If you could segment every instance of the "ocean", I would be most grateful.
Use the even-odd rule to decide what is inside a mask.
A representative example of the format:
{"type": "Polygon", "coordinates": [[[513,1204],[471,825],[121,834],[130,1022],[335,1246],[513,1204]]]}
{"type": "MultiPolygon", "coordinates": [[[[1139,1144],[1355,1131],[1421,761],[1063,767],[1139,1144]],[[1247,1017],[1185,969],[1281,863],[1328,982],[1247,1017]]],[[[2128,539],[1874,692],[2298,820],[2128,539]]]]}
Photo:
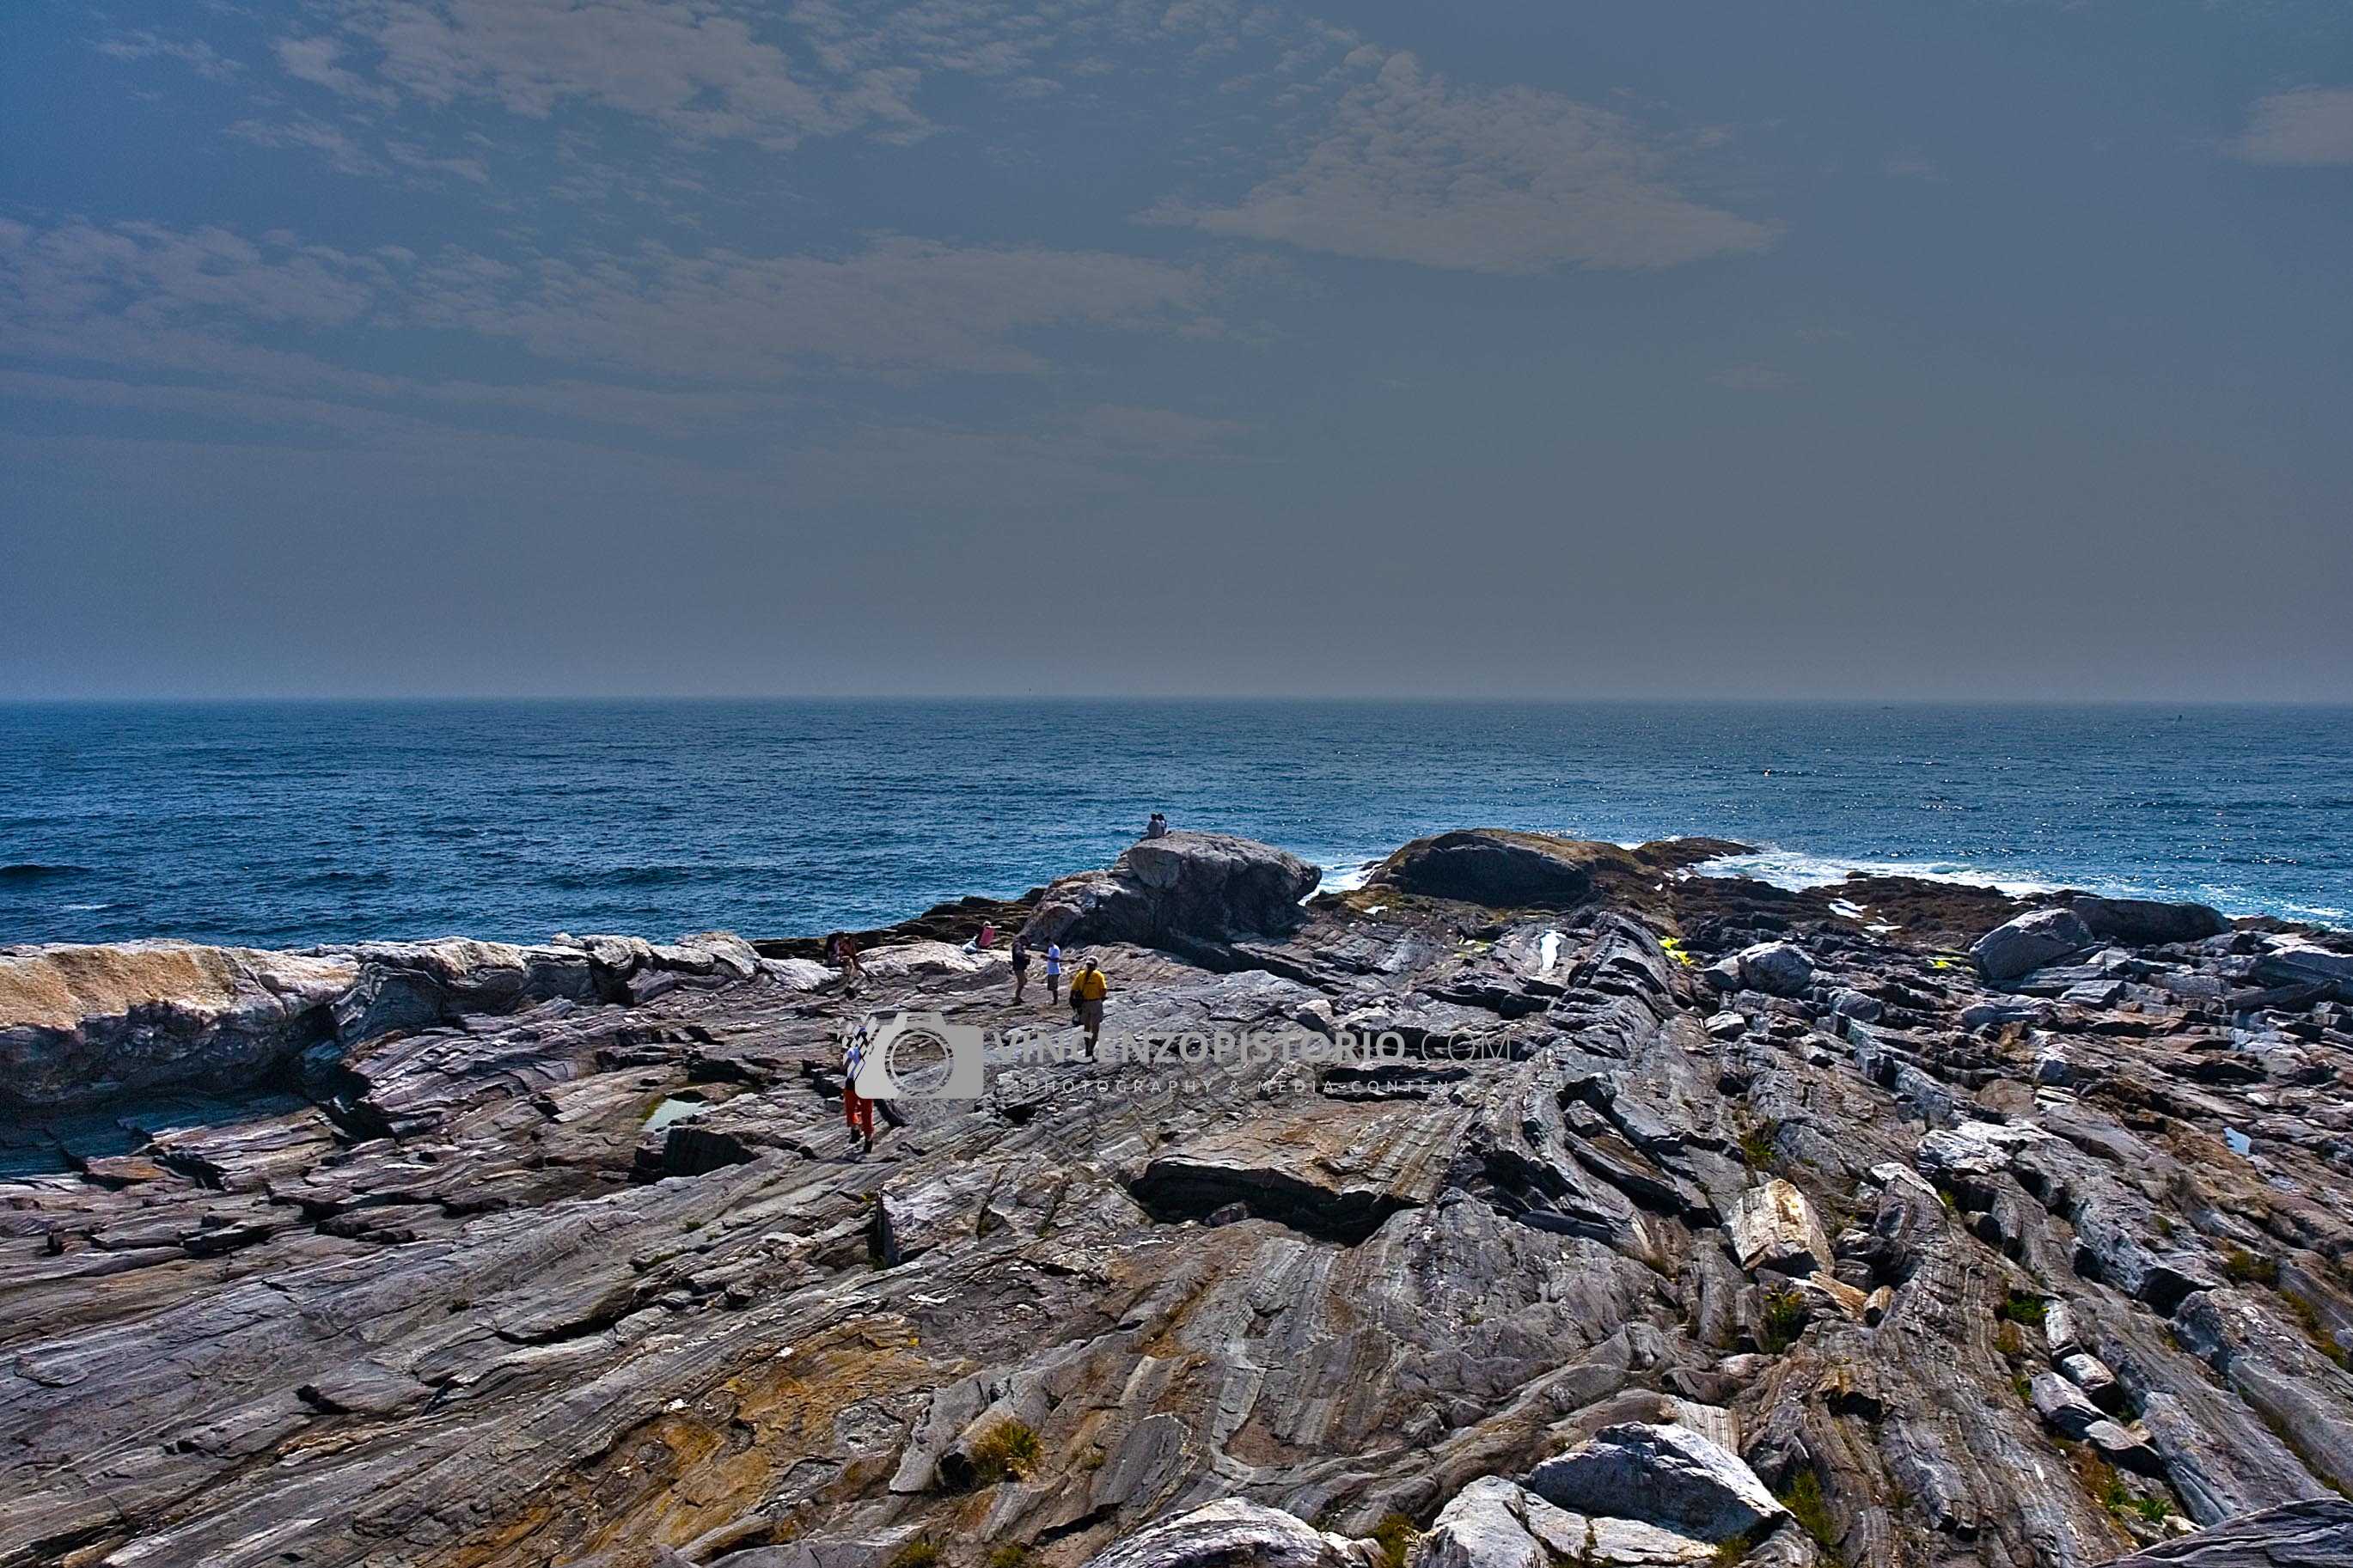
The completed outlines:
{"type": "Polygon", "coordinates": [[[2029,888],[2058,885],[2211,902],[2223,910],[2353,925],[2353,708],[1987,707],[1761,703],[1530,704],[1342,701],[680,701],[26,705],[0,708],[0,942],[107,941],[150,935],[270,946],[455,933],[527,942],[561,931],[669,936],[718,927],[765,938],[887,923],[962,893],[1008,895],[1114,857],[1157,808],[1179,826],[1230,830],[1283,846],[1327,868],[1327,886],[1360,880],[1365,862],[1416,836],[1459,826],[1503,826],[1627,842],[1704,833],[1760,847],[1739,868],[1792,885],[1872,868],[2029,888]]]}

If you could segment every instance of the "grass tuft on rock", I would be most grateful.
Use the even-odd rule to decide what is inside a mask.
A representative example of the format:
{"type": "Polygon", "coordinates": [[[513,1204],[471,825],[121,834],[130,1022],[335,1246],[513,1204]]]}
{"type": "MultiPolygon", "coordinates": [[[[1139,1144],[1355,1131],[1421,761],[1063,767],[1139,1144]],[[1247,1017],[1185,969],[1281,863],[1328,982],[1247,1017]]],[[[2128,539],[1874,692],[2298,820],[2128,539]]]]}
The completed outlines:
{"type": "Polygon", "coordinates": [[[1746,1124],[1743,1129],[1738,1141],[1738,1152],[1748,1168],[1760,1171],[1769,1169],[1778,1157],[1777,1142],[1781,1124],[1778,1120],[1765,1119],[1746,1124]]]}
{"type": "Polygon", "coordinates": [[[2316,1349],[2341,1368],[2353,1372],[2353,1353],[2330,1331],[2311,1302],[2302,1296],[2284,1292],[2282,1298],[2299,1327],[2316,1349]]]}
{"type": "Polygon", "coordinates": [[[1420,1532],[1409,1515],[1393,1511],[1383,1516],[1371,1531],[1371,1538],[1379,1548],[1382,1563],[1388,1568],[1403,1568],[1413,1545],[1420,1532]]]}
{"type": "Polygon", "coordinates": [[[1040,1456],[1040,1444],[1035,1430],[1019,1420],[1006,1420],[990,1428],[973,1443],[969,1456],[976,1486],[994,1485],[1008,1479],[1024,1479],[1040,1456]]]}
{"type": "Polygon", "coordinates": [[[2279,1274],[2276,1259],[2242,1248],[2233,1248],[2223,1258],[2222,1269],[2228,1279],[2238,1283],[2254,1283],[2268,1287],[2276,1285],[2279,1274]]]}
{"type": "Polygon", "coordinates": [[[2000,1316],[2011,1323],[2039,1327],[2044,1322],[2047,1312],[2047,1304],[2043,1298],[2023,1292],[2010,1291],[1999,1311],[2000,1316]]]}
{"type": "Polygon", "coordinates": [[[939,1545],[927,1537],[917,1537],[900,1546],[885,1562],[884,1568],[937,1568],[941,1554],[939,1545]]]}
{"type": "Polygon", "coordinates": [[[1805,1297],[1797,1289],[1785,1289],[1773,1290],[1764,1298],[1759,1343],[1767,1353],[1778,1355],[1788,1350],[1800,1337],[1807,1323],[1808,1307],[1805,1297]]]}
{"type": "Polygon", "coordinates": [[[1819,1474],[1810,1467],[1794,1471],[1777,1498],[1811,1538],[1826,1551],[1834,1552],[1839,1528],[1828,1507],[1819,1474]]]}

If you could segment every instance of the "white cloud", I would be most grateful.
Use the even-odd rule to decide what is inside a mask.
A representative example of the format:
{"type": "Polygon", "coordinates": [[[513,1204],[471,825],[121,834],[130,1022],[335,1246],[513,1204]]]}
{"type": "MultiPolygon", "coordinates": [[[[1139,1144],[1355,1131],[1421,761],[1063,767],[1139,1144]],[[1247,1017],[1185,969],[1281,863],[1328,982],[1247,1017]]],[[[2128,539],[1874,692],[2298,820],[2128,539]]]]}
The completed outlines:
{"type": "Polygon", "coordinates": [[[337,64],[343,48],[338,41],[327,36],[281,39],[274,49],[280,66],[289,75],[341,95],[389,108],[397,101],[397,95],[389,89],[368,80],[337,64]]]}
{"type": "Polygon", "coordinates": [[[246,118],[229,125],[227,135],[256,145],[276,148],[304,148],[320,153],[335,172],[356,176],[380,175],[387,172],[385,164],[366,153],[343,130],[311,116],[300,115],[281,122],[246,118]]]}
{"type": "Polygon", "coordinates": [[[1294,167],[1258,184],[1232,206],[1202,208],[1166,203],[1145,215],[1148,221],[1185,224],[1213,233],[1345,255],[1496,273],[1534,273],[1567,264],[1604,268],[1654,268],[1763,247],[1773,237],[1766,226],[1684,198],[1667,183],[1669,159],[1662,150],[1620,116],[1537,89],[1458,88],[1403,52],[1387,57],[1372,79],[1350,87],[1294,167]]]}
{"type": "Polygon", "coordinates": [[[2353,165],[2353,89],[2305,87],[2262,98],[2252,106],[2247,131],[2230,144],[2231,151],[2241,159],[2253,163],[2293,166],[2353,165]]]}
{"type": "Polygon", "coordinates": [[[237,61],[225,58],[205,41],[167,38],[150,29],[135,29],[111,35],[95,44],[97,51],[112,58],[128,61],[156,58],[177,58],[207,80],[229,81],[244,68],[237,61]]]}
{"type": "Polygon", "coordinates": [[[797,71],[784,48],[760,36],[752,23],[763,11],[697,0],[346,0],[340,16],[344,37],[374,57],[364,74],[343,67],[344,41],[324,36],[280,42],[279,58],[290,74],[344,95],[388,104],[406,98],[443,105],[468,99],[493,100],[516,115],[543,120],[569,102],[643,117],[691,142],[740,136],[780,147],[877,121],[906,128],[921,121],[903,96],[912,79],[880,68],[831,76],[814,68],[797,71]]]}

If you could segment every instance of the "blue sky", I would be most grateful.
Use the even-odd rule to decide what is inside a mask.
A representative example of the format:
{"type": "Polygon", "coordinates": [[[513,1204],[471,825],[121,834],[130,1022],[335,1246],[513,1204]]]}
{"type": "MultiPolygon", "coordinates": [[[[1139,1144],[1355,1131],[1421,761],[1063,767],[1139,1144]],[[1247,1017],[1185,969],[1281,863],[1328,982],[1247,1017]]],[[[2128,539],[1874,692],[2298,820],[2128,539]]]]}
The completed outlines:
{"type": "Polygon", "coordinates": [[[18,0],[0,27],[0,695],[1123,690],[2341,699],[2353,689],[2353,15],[2316,0],[1943,0],[1936,4],[997,5],[693,0],[186,0],[147,6],[18,0]]]}

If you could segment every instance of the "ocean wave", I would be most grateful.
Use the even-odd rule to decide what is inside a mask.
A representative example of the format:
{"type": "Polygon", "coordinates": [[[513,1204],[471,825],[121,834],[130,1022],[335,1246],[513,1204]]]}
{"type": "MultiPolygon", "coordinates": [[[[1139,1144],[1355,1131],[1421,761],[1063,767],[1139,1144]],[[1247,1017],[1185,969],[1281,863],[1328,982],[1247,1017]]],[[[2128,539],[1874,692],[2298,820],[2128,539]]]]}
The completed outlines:
{"type": "Polygon", "coordinates": [[[69,864],[49,864],[26,862],[0,866],[0,882],[25,882],[84,875],[89,873],[90,868],[69,864]]]}
{"type": "Polygon", "coordinates": [[[1715,878],[1746,878],[1792,890],[1804,890],[1841,882],[1851,875],[1904,877],[1926,881],[1989,888],[2019,898],[2058,890],[2063,884],[1943,860],[1871,860],[1814,855],[1802,852],[1769,848],[1748,854],[1724,857],[1701,863],[1693,868],[1696,875],[1715,878]]]}
{"type": "Polygon", "coordinates": [[[1362,860],[1347,860],[1322,866],[1323,877],[1316,890],[1320,893],[1339,893],[1356,890],[1366,885],[1372,874],[1381,863],[1378,858],[1362,860]]]}

